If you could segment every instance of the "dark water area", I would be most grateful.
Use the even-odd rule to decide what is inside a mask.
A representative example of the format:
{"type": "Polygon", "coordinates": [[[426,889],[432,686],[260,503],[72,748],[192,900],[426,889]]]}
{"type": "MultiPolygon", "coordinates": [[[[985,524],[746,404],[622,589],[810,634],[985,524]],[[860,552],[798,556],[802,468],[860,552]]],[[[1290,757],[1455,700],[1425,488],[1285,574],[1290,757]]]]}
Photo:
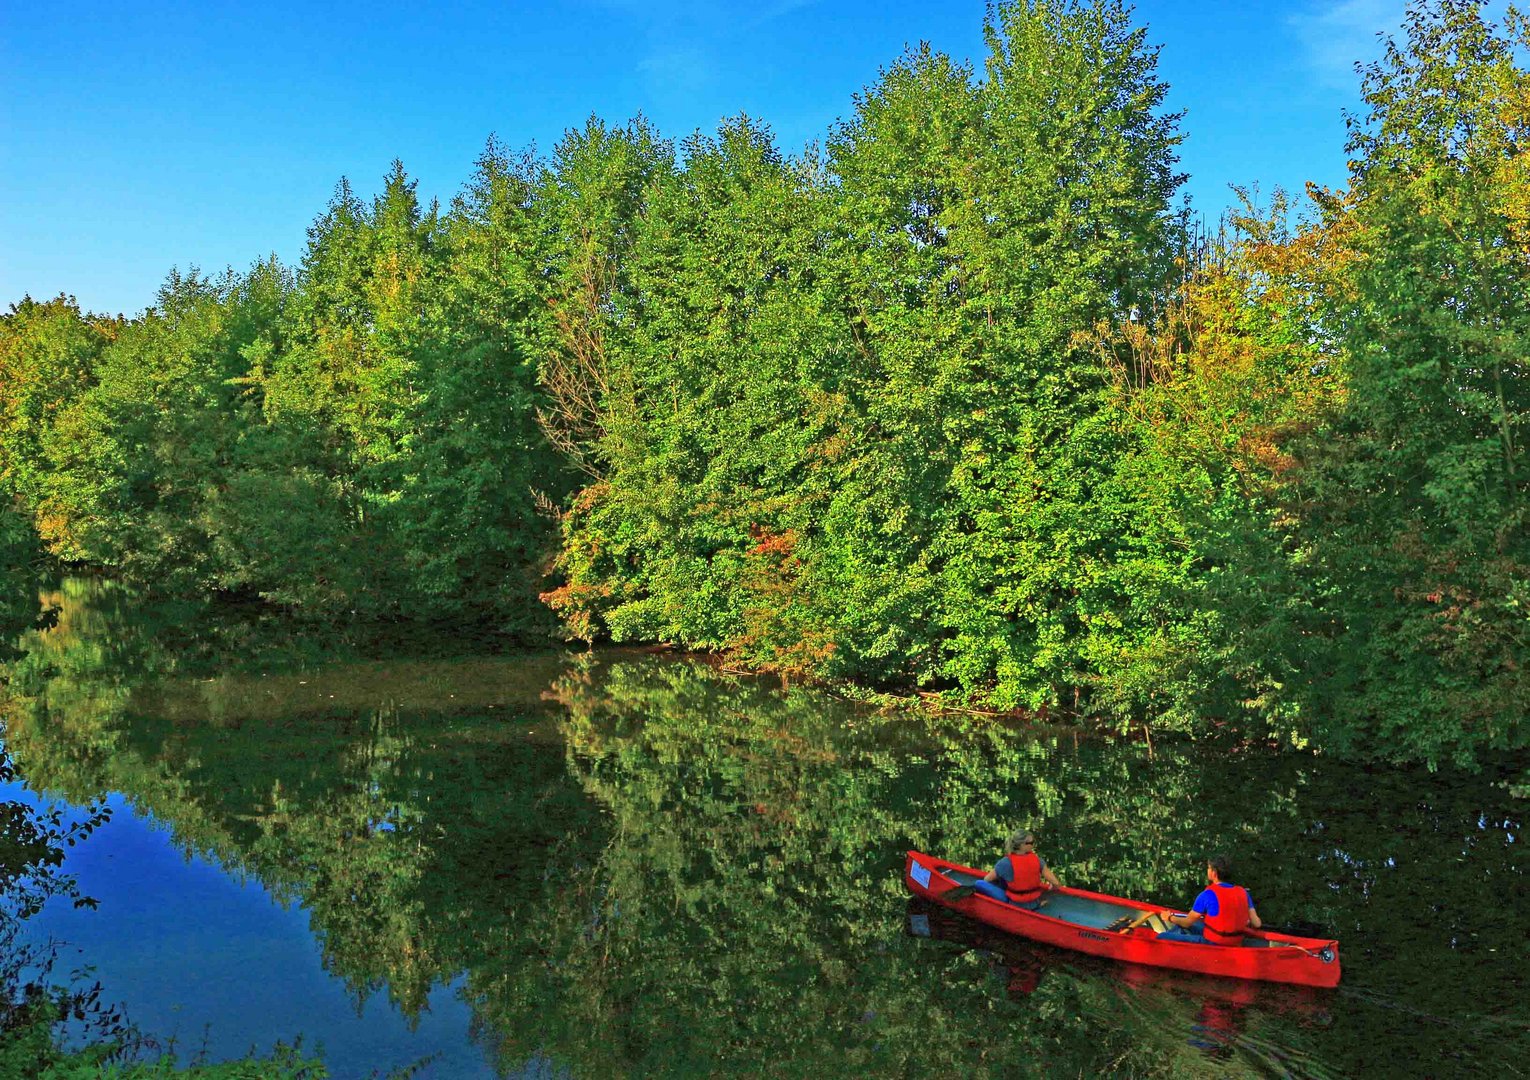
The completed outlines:
{"type": "Polygon", "coordinates": [[[0,799],[109,800],[114,816],[65,862],[99,909],[45,908],[28,932],[61,940],[146,1033],[217,1061],[301,1036],[338,1077],[371,1076],[423,1062],[417,1076],[810,1075],[1530,1076],[1529,919],[1522,827],[1527,807],[1503,787],[1511,762],[1474,773],[1376,768],[1258,750],[1116,741],[946,717],[879,712],[677,658],[624,652],[453,658],[443,646],[383,660],[275,647],[239,631],[189,646],[187,624],[166,625],[107,585],[74,583],[52,596],[58,624],[25,640],[0,711],[21,776],[0,799]],[[1341,939],[1345,979],[1332,992],[1216,979],[1104,962],[1014,939],[909,897],[900,880],[904,851],[913,847],[970,863],[991,862],[1011,828],[1036,828],[1043,854],[1066,884],[1182,905],[1195,896],[1207,851],[1230,851],[1267,924],[1316,927],[1341,939]]]}

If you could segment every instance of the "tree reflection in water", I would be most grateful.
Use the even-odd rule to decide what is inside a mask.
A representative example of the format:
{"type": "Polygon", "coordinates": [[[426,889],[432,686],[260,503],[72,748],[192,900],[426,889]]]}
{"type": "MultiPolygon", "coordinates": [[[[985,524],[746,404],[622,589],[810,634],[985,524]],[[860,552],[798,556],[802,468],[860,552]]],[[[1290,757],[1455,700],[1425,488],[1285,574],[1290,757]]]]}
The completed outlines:
{"type": "Polygon", "coordinates": [[[1219,1071],[1426,1075],[1503,1060],[1505,1048],[1529,1049],[1517,978],[1527,963],[1521,893],[1476,885],[1522,880],[1512,803],[1490,775],[1385,771],[1246,748],[1147,747],[958,718],[877,712],[660,655],[312,662],[281,675],[249,652],[242,665],[198,670],[151,629],[121,630],[80,592],[53,631],[29,637],[5,706],[10,741],[31,780],[81,801],[112,790],[171,826],[177,843],[306,907],[326,969],[361,1001],[378,992],[417,1018],[432,988],[455,982],[473,1007],[473,1037],[508,1071],[752,1074],[1192,1074],[1219,1071]],[[899,867],[909,846],[982,863],[1018,823],[1037,829],[1062,880],[1113,893],[1187,903],[1208,850],[1232,851],[1268,922],[1320,924],[1345,942],[1346,984],[1328,998],[1087,961],[929,918],[932,941],[910,935],[899,867]]]}

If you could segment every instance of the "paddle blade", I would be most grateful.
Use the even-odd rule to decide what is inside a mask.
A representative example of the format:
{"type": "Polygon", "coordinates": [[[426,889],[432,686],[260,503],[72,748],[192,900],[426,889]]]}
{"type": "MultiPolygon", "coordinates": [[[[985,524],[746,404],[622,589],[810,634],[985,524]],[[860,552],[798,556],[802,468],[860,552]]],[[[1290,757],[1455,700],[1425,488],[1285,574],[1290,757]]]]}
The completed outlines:
{"type": "Polygon", "coordinates": [[[941,899],[950,901],[961,900],[971,896],[976,890],[974,885],[959,885],[941,895],[941,899]]]}

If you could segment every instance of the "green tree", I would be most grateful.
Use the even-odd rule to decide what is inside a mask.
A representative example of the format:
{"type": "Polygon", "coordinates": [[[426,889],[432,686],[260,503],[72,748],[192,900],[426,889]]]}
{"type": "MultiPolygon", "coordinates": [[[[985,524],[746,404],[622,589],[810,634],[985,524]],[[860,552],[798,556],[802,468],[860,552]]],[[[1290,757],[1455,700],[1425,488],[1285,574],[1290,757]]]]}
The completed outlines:
{"type": "Polygon", "coordinates": [[[1287,563],[1300,600],[1263,611],[1286,633],[1256,635],[1259,650],[1285,640],[1291,674],[1270,697],[1298,729],[1330,749],[1401,759],[1469,758],[1478,750],[1526,745],[1526,650],[1530,621],[1530,535],[1523,444],[1530,389],[1524,358],[1530,351],[1530,235],[1525,220],[1523,146],[1530,133],[1530,74],[1520,64],[1530,36],[1525,17],[1511,11],[1504,31],[1486,22],[1478,3],[1448,1],[1410,7],[1406,37],[1363,73],[1368,115],[1351,121],[1351,190],[1323,200],[1331,228],[1342,229],[1348,252],[1326,290],[1322,326],[1342,353],[1347,378],[1343,411],[1310,438],[1290,444],[1297,463],[1283,503],[1292,527],[1287,563]]]}
{"type": "Polygon", "coordinates": [[[268,499],[313,499],[313,508],[296,519],[302,526],[279,551],[311,549],[320,559],[297,557],[269,567],[276,579],[260,591],[323,609],[345,607],[376,614],[410,601],[414,562],[396,530],[402,488],[410,471],[410,448],[419,434],[416,411],[424,390],[418,380],[418,351],[429,335],[429,300],[439,228],[435,207],[421,208],[414,183],[396,160],[381,193],[367,207],[343,181],[325,214],[310,227],[308,248],[298,275],[298,292],[285,317],[286,347],[273,355],[260,385],[264,418],[272,430],[278,462],[283,458],[300,469],[296,485],[274,477],[269,491],[254,492],[256,513],[246,516],[257,525],[274,526],[268,499]]]}
{"type": "Polygon", "coordinates": [[[829,165],[839,185],[832,238],[820,271],[854,341],[835,387],[842,401],[838,426],[824,446],[829,498],[820,515],[823,540],[808,572],[829,602],[819,612],[835,628],[831,672],[891,680],[927,681],[941,674],[940,568],[930,548],[948,510],[945,499],[955,453],[943,430],[955,387],[942,365],[958,366],[971,329],[958,315],[967,300],[963,244],[972,234],[963,226],[975,218],[974,164],[986,151],[979,96],[970,71],[925,48],[901,59],[857,100],[856,114],[829,140],[829,165]]]}
{"type": "Polygon", "coordinates": [[[1162,110],[1167,87],[1156,77],[1156,54],[1123,5],[1034,3],[998,7],[988,27],[990,53],[982,103],[993,146],[980,203],[991,228],[979,234],[970,272],[977,283],[966,316],[978,331],[960,370],[961,397],[951,415],[950,439],[960,448],[951,481],[955,512],[934,546],[942,565],[943,620],[952,633],[945,670],[969,688],[992,686],[989,699],[1002,706],[1090,708],[1090,684],[1113,676],[1118,655],[1157,630],[1152,598],[1176,558],[1141,517],[1136,492],[1115,482],[1113,464],[1128,451],[1109,407],[1108,378],[1098,355],[1081,341],[1102,321],[1117,324],[1151,308],[1172,280],[1172,258],[1181,248],[1181,219],[1170,202],[1183,177],[1174,171],[1178,116],[1162,110]]]}
{"type": "Polygon", "coordinates": [[[808,170],[783,160],[767,128],[744,116],[724,124],[714,138],[695,134],[683,144],[683,168],[651,181],[633,237],[627,274],[629,311],[611,365],[627,394],[623,416],[602,442],[603,478],[577,502],[564,559],[571,581],[559,599],[591,595],[615,638],[673,640],[710,648],[734,648],[780,663],[776,648],[802,648],[805,628],[773,633],[769,625],[803,598],[775,594],[760,572],[765,552],[800,532],[808,520],[807,457],[825,430],[821,406],[826,344],[836,337],[837,314],[820,310],[811,283],[819,198],[808,170]]]}
{"type": "Polygon", "coordinates": [[[71,543],[59,554],[114,568],[126,576],[174,591],[223,586],[230,568],[218,559],[208,507],[236,467],[237,445],[252,419],[252,410],[241,404],[238,382],[250,370],[247,348],[259,340],[279,313],[286,286],[284,272],[273,262],[258,265],[246,276],[229,273],[218,279],[173,271],[160,291],[156,308],[120,330],[98,358],[95,384],[64,409],[46,433],[44,449],[47,473],[39,506],[46,540],[58,529],[71,543]]]}
{"type": "Polygon", "coordinates": [[[550,398],[541,418],[548,438],[580,469],[600,483],[614,442],[635,437],[632,427],[633,394],[628,367],[621,358],[633,316],[629,257],[649,186],[674,170],[674,149],[641,116],[618,128],[591,116],[582,128],[567,131],[542,170],[533,194],[537,233],[532,274],[547,317],[537,338],[540,379],[550,398]]]}
{"type": "Polygon", "coordinates": [[[545,332],[535,277],[537,233],[532,194],[537,179],[529,154],[514,159],[492,140],[479,160],[477,171],[444,220],[434,330],[419,351],[419,379],[424,390],[416,410],[419,426],[397,523],[413,562],[416,587],[433,601],[434,610],[450,610],[453,605],[490,614],[521,630],[547,634],[552,616],[538,598],[546,563],[558,543],[552,512],[571,485],[570,469],[545,439],[537,417],[546,400],[537,386],[538,334],[545,332]]]}
{"type": "Polygon", "coordinates": [[[1088,343],[1098,324],[1124,321],[1168,286],[1181,223],[1169,201],[1182,178],[1173,170],[1178,118],[1161,109],[1166,87],[1155,77],[1155,53],[1120,5],[1017,3],[997,6],[986,25],[990,52],[983,81],[925,49],[890,69],[831,143],[831,160],[844,188],[846,306],[860,346],[844,482],[824,520],[831,535],[822,571],[848,603],[844,654],[866,674],[950,684],[1000,707],[1083,707],[1080,695],[1110,667],[1120,639],[1137,634],[1127,597],[1146,575],[1131,570],[1144,529],[1131,515],[1130,493],[1110,489],[1112,463],[1126,450],[1109,414],[1108,369],[1088,343]]]}
{"type": "Polygon", "coordinates": [[[26,297],[0,318],[0,499],[15,499],[21,513],[35,522],[53,550],[64,558],[79,558],[83,554],[68,522],[47,499],[48,445],[50,432],[94,383],[99,355],[122,328],[122,322],[82,314],[73,298],[61,296],[45,303],[26,297]]]}
{"type": "Polygon", "coordinates": [[[1345,395],[1344,359],[1324,329],[1325,296],[1347,258],[1344,223],[1288,226],[1292,207],[1279,192],[1267,210],[1250,204],[1219,235],[1203,238],[1193,253],[1185,280],[1152,320],[1125,324],[1100,346],[1114,383],[1112,404],[1129,450],[1117,463],[1113,486],[1134,509],[1145,567],[1158,573],[1131,591],[1124,610],[1140,612],[1148,632],[1121,649],[1096,692],[1121,710],[1139,709],[1161,727],[1200,730],[1211,722],[1236,721],[1238,730],[1302,742],[1307,735],[1282,706],[1282,688],[1318,659],[1323,646],[1292,549],[1289,485],[1296,461],[1291,445],[1335,418],[1345,395]]]}

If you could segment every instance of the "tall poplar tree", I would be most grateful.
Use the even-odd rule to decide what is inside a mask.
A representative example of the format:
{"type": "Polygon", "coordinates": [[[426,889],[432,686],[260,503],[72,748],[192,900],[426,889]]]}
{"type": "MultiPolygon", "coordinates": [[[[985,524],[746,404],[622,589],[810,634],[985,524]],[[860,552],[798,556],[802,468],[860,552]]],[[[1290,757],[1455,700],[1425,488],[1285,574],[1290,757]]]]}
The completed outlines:
{"type": "Polygon", "coordinates": [[[967,371],[963,405],[953,410],[953,438],[962,446],[951,483],[958,509],[937,545],[943,564],[944,620],[954,634],[947,670],[968,686],[995,684],[989,700],[1007,706],[1087,708],[1090,684],[1111,677],[1122,654],[1157,627],[1151,596],[1175,555],[1157,548],[1137,514],[1134,492],[1116,482],[1114,463],[1128,451],[1111,407],[1101,355],[1088,341],[1102,324],[1121,323],[1151,311],[1172,281],[1172,260],[1183,247],[1182,218],[1171,202],[1184,177],[1175,171],[1179,116],[1162,108],[1167,86],[1156,75],[1156,53],[1124,4],[1028,2],[997,7],[986,28],[990,51],[983,91],[984,120],[993,149],[983,160],[983,218],[991,225],[973,269],[984,317],[967,371]]]}
{"type": "Polygon", "coordinates": [[[976,164],[987,151],[979,97],[971,70],[923,46],[896,62],[857,101],[854,116],[838,128],[829,142],[829,166],[838,183],[833,230],[821,274],[851,338],[837,382],[843,401],[839,429],[825,447],[830,497],[819,518],[824,535],[810,572],[829,602],[818,615],[834,628],[833,673],[897,681],[927,681],[940,675],[946,630],[939,615],[940,583],[932,546],[950,511],[946,494],[956,452],[945,426],[963,389],[962,365],[983,315],[970,311],[972,280],[968,247],[985,224],[977,203],[976,164]]]}

